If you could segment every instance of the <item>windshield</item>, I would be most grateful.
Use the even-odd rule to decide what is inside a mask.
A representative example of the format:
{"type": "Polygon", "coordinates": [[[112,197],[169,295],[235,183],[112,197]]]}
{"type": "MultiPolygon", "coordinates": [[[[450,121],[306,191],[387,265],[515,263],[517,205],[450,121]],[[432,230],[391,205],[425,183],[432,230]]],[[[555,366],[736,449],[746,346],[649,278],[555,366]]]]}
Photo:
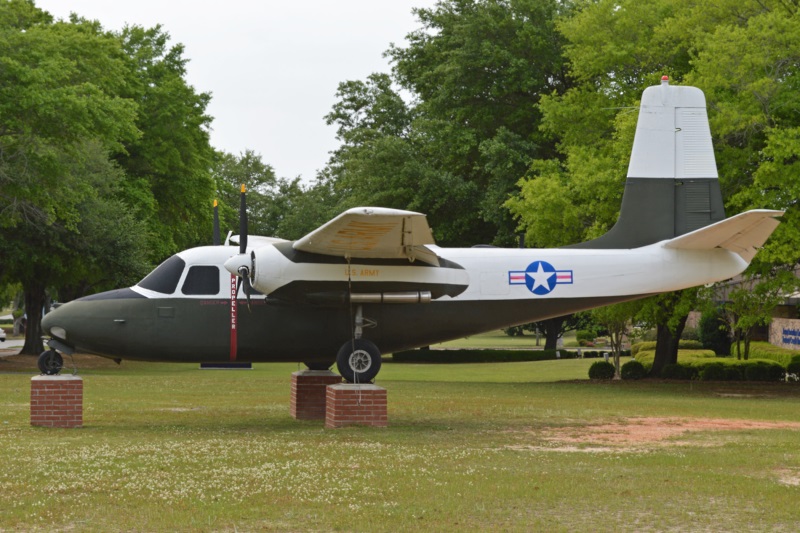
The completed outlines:
{"type": "Polygon", "coordinates": [[[175,292],[182,273],[185,267],[185,262],[179,256],[175,255],[165,261],[138,283],[138,286],[153,291],[166,294],[171,294],[175,292]]]}

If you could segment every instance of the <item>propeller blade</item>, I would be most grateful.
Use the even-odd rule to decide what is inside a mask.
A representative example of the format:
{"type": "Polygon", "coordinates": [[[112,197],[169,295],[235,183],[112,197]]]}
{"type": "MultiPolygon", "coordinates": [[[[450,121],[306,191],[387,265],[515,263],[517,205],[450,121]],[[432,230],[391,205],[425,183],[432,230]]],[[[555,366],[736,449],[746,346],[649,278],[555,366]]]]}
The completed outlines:
{"type": "Polygon", "coordinates": [[[218,247],[221,243],[220,232],[219,216],[218,209],[218,202],[215,198],[213,206],[213,245],[218,247]]]}
{"type": "Polygon", "coordinates": [[[240,216],[239,245],[240,243],[239,252],[241,254],[245,254],[247,249],[248,225],[246,203],[246,192],[245,185],[241,184],[240,203],[240,216]]]}

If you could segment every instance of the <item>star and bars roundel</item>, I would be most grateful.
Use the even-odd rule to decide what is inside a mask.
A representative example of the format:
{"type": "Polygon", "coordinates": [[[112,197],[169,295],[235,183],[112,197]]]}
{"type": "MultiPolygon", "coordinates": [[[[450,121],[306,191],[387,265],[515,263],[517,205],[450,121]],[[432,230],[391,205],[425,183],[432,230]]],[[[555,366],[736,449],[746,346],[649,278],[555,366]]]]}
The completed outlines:
{"type": "Polygon", "coordinates": [[[509,285],[526,285],[528,289],[534,294],[542,296],[550,293],[559,284],[573,284],[573,274],[572,270],[556,270],[550,263],[543,261],[534,261],[523,271],[509,271],[509,285]]]}

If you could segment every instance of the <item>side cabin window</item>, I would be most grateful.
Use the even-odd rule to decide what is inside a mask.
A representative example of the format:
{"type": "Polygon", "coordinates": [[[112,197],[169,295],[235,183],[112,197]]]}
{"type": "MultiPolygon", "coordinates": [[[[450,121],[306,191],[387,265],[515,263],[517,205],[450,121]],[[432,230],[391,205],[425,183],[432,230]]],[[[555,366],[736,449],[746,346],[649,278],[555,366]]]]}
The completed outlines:
{"type": "Polygon", "coordinates": [[[178,256],[174,255],[165,261],[143,279],[137,284],[142,288],[165,294],[171,294],[175,292],[182,273],[185,267],[185,261],[178,256]]]}
{"type": "Polygon", "coordinates": [[[181,292],[186,295],[217,295],[220,290],[220,275],[218,266],[194,266],[190,267],[182,287],[181,292]]]}

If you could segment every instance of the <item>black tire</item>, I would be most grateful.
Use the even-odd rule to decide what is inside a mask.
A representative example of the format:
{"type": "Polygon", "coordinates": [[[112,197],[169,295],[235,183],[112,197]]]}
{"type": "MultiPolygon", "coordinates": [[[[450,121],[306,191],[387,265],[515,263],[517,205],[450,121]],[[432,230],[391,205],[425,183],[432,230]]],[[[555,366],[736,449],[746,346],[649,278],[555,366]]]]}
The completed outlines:
{"type": "Polygon", "coordinates": [[[337,367],[339,372],[346,381],[352,383],[368,383],[372,382],[380,370],[381,364],[381,355],[379,350],[375,344],[368,340],[364,339],[354,339],[356,340],[346,342],[340,349],[337,355],[337,367]]]}
{"type": "Polygon", "coordinates": [[[40,355],[37,362],[39,370],[45,375],[57,375],[63,367],[63,359],[59,353],[53,349],[43,351],[40,355]]]}
{"type": "Polygon", "coordinates": [[[325,371],[330,369],[334,362],[304,362],[303,364],[310,370],[321,371],[325,371]]]}

